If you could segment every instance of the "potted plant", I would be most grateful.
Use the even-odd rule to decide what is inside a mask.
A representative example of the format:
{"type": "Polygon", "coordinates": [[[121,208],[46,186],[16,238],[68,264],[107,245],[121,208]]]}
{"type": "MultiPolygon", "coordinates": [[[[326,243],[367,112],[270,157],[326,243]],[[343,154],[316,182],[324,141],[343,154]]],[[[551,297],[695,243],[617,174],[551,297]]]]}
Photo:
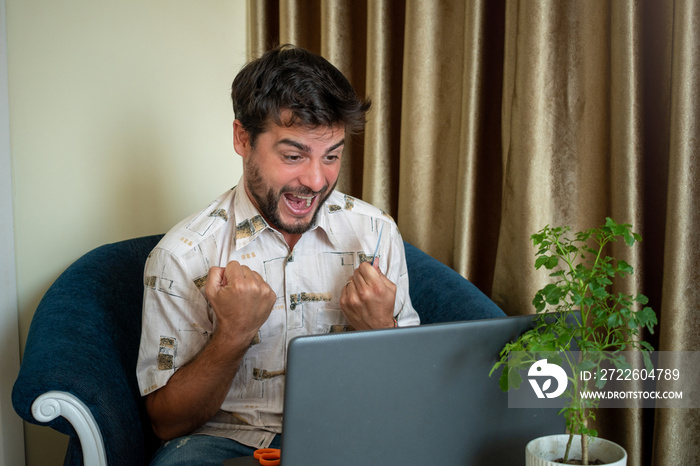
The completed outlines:
{"type": "MultiPolygon", "coordinates": [[[[599,398],[580,398],[579,393],[593,388],[600,389],[606,384],[606,378],[600,376],[605,366],[623,370],[631,368],[623,351],[639,351],[648,370],[653,370],[649,356],[653,349],[650,344],[640,339],[640,330],[645,328],[652,333],[657,321],[655,313],[647,304],[648,300],[643,294],[627,294],[611,290],[614,280],[633,274],[633,266],[606,254],[610,244],[621,239],[630,247],[642,238],[631,230],[631,224],[618,224],[608,217],[603,226],[571,234],[570,227],[546,227],[531,237],[536,250],[535,269],[548,269],[552,281],[537,292],[532,302],[538,314],[534,321],[534,327],[504,347],[490,373],[501,367],[500,387],[505,391],[519,387],[523,379],[521,373],[528,369],[532,370],[545,363],[569,368],[567,390],[558,398],[565,403],[560,412],[565,416],[568,435],[563,458],[549,458],[555,462],[538,464],[569,464],[575,437],[580,436],[580,464],[589,464],[589,440],[599,434],[589,424],[595,417],[595,410],[599,405],[599,398]],[[586,380],[576,374],[585,373],[599,375],[586,380]],[[546,354],[546,361],[541,357],[546,354]]],[[[542,389],[550,385],[551,379],[542,389]]]]}

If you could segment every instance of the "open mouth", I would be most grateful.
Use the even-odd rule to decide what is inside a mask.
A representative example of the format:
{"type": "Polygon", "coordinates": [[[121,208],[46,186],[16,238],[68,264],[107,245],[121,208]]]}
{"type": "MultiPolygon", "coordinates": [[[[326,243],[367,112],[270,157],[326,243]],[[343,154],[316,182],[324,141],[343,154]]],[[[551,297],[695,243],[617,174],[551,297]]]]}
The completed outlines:
{"type": "Polygon", "coordinates": [[[285,203],[293,214],[300,216],[305,215],[312,211],[314,206],[317,195],[305,196],[300,195],[296,195],[289,193],[285,193],[283,196],[285,203]]]}

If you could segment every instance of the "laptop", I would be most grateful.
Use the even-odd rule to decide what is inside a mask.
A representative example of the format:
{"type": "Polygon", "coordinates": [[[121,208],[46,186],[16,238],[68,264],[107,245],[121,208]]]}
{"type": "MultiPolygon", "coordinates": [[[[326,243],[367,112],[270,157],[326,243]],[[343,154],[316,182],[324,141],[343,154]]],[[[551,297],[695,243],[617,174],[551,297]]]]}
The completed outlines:
{"type": "Polygon", "coordinates": [[[500,390],[498,382],[499,371],[489,378],[489,373],[503,346],[532,326],[532,315],[472,321],[434,324],[405,328],[298,337],[290,342],[286,377],[281,466],[336,465],[345,466],[378,465],[427,466],[437,464],[466,465],[519,465],[525,463],[525,445],[538,436],[564,433],[564,419],[552,408],[508,408],[508,394],[500,390]]]}

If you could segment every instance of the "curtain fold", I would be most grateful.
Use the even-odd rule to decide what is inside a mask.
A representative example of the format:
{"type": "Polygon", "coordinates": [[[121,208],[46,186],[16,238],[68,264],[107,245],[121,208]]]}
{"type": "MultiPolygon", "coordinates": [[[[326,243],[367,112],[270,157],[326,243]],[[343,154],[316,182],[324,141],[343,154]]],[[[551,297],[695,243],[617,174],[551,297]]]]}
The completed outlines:
{"type": "Polygon", "coordinates": [[[492,214],[500,210],[502,185],[501,138],[500,110],[502,101],[503,55],[504,5],[500,2],[485,1],[474,1],[465,12],[463,50],[462,92],[459,151],[459,162],[456,188],[454,241],[452,266],[471,279],[484,293],[491,294],[494,268],[493,258],[497,247],[497,233],[500,227],[500,216],[492,214]]]}
{"type": "Polygon", "coordinates": [[[416,246],[427,249],[432,241],[444,246],[433,251],[434,256],[444,262],[451,262],[451,253],[454,243],[456,187],[459,158],[449,155],[459,153],[461,112],[461,92],[463,61],[462,45],[464,41],[464,6],[456,2],[407,2],[404,65],[403,71],[404,77],[402,103],[398,223],[404,236],[412,239],[416,246]]]}
{"type": "MultiPolygon", "coordinates": [[[[676,351],[700,351],[700,327],[697,323],[700,299],[700,211],[698,207],[700,196],[700,56],[700,4],[692,0],[682,1],[674,1],[670,112],[670,136],[668,172],[668,196],[665,230],[665,249],[663,268],[663,297],[661,309],[662,322],[659,339],[661,348],[676,351]]],[[[669,410],[657,411],[654,433],[654,459],[660,464],[694,464],[700,455],[697,438],[700,431],[700,416],[696,410],[669,410]]]]}
{"type": "MultiPolygon", "coordinates": [[[[548,277],[533,267],[534,253],[529,236],[548,224],[583,229],[602,224],[606,216],[633,224],[644,240],[633,249],[615,243],[610,251],[635,266],[635,274],[619,286],[620,291],[642,290],[661,321],[655,334],[642,336],[660,350],[700,350],[700,327],[696,322],[700,305],[700,183],[699,176],[700,114],[700,4],[692,0],[272,0],[249,0],[249,49],[254,56],[276,43],[294,43],[324,55],[347,75],[360,95],[368,95],[374,102],[364,136],[353,139],[345,153],[339,189],[377,205],[396,218],[404,238],[463,274],[511,315],[535,312],[530,300],[548,277]]],[[[700,415],[697,410],[615,410],[601,411],[598,421],[600,433],[628,449],[630,465],[693,464],[699,455],[700,415]]]]}
{"type": "Polygon", "coordinates": [[[372,199],[372,203],[395,215],[398,210],[400,142],[403,75],[404,34],[405,26],[405,6],[403,0],[368,2],[367,25],[367,67],[366,86],[373,103],[365,133],[365,142],[362,199],[372,199]]]}

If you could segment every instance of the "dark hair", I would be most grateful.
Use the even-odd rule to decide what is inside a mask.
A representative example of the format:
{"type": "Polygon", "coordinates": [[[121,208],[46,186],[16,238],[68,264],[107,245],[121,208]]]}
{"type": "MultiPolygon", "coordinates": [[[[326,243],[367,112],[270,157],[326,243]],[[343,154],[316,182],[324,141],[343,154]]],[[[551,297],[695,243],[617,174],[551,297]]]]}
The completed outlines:
{"type": "Polygon", "coordinates": [[[231,94],[235,116],[249,134],[253,145],[270,121],[280,125],[292,126],[297,124],[312,127],[344,125],[347,135],[360,133],[366,121],[365,115],[371,104],[369,99],[361,100],[343,74],[324,58],[299,47],[288,45],[282,45],[265,53],[259,58],[249,63],[238,73],[233,82],[231,94]],[[291,117],[286,121],[282,121],[282,110],[291,110],[291,117]]]}

